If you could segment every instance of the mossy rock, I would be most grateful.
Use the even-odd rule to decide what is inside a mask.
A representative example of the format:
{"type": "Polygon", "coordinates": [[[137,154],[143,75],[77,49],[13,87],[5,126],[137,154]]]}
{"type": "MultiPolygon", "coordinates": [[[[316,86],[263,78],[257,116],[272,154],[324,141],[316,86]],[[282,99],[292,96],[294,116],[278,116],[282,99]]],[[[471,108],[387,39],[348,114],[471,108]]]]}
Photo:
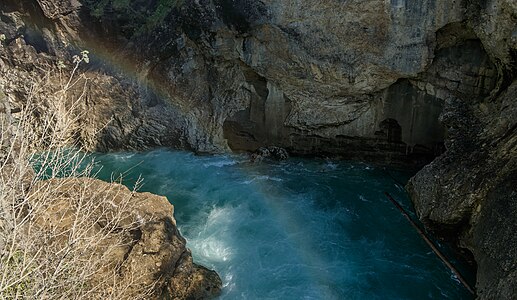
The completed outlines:
{"type": "Polygon", "coordinates": [[[143,34],[151,31],[163,24],[165,19],[174,9],[178,9],[184,4],[184,0],[97,0],[87,0],[83,3],[88,10],[91,17],[101,20],[115,21],[123,26],[126,33],[126,37],[130,38],[131,36],[143,34]]]}

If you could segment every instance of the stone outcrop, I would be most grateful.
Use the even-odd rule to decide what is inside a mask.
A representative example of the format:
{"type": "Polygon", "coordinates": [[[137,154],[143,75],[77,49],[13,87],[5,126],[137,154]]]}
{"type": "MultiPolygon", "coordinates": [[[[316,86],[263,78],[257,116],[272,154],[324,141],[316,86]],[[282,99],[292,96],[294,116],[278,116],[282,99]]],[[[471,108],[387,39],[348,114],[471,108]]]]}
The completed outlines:
{"type": "MultiPolygon", "coordinates": [[[[106,280],[116,270],[116,281],[127,284],[127,298],[131,299],[132,291],[135,295],[150,286],[154,287],[147,298],[154,299],[207,299],[219,295],[222,284],[220,278],[215,272],[193,263],[190,250],[185,247],[186,242],[177,229],[173,213],[173,207],[166,198],[148,193],[133,192],[123,185],[87,178],[76,179],[53,179],[37,183],[28,194],[36,208],[41,200],[48,201],[47,191],[51,189],[54,199],[35,215],[36,222],[44,233],[47,230],[59,237],[59,232],[65,232],[68,237],[72,226],[81,226],[74,223],[76,213],[88,213],[97,224],[87,232],[93,236],[104,236],[101,243],[94,243],[82,251],[84,257],[94,261],[97,256],[102,256],[106,266],[98,270],[90,280],[92,284],[106,280]],[[93,203],[94,209],[78,211],[81,199],[87,203],[93,203]],[[121,244],[118,240],[126,241],[121,244]],[[117,223],[112,225],[114,219],[117,223]]],[[[86,219],[82,224],[89,224],[86,219]]],[[[101,296],[103,291],[98,291],[101,296]]]]}
{"type": "Polygon", "coordinates": [[[92,150],[143,149],[155,146],[179,147],[204,152],[253,150],[263,146],[280,146],[295,154],[333,154],[348,158],[395,163],[423,164],[439,156],[410,181],[409,188],[418,214],[429,227],[456,238],[463,247],[471,249],[479,265],[478,283],[479,295],[486,299],[509,297],[515,284],[515,253],[502,249],[515,249],[515,225],[510,213],[515,210],[513,177],[515,173],[515,81],[517,77],[517,2],[510,0],[341,1],[333,0],[231,1],[223,0],[169,1],[165,7],[143,0],[133,1],[131,18],[123,5],[113,5],[113,1],[29,0],[5,0],[1,5],[0,29],[6,36],[0,56],[0,76],[5,92],[15,107],[27,89],[21,83],[41,66],[54,66],[80,49],[90,49],[93,61],[86,70],[94,85],[88,92],[85,117],[78,135],[92,150]],[[86,130],[100,124],[100,134],[86,130]]]}
{"type": "Polygon", "coordinates": [[[253,162],[259,162],[265,159],[281,160],[285,160],[289,158],[289,156],[286,150],[282,148],[273,146],[269,146],[271,147],[262,147],[254,151],[250,156],[250,160],[253,162]]]}
{"type": "Polygon", "coordinates": [[[516,293],[517,250],[517,220],[515,216],[517,209],[517,136],[516,132],[517,124],[517,80],[495,100],[486,102],[482,101],[469,104],[457,101],[448,103],[446,108],[448,112],[443,119],[449,130],[449,137],[446,145],[447,151],[411,179],[408,188],[414,202],[416,211],[425,224],[443,235],[459,239],[460,245],[471,250],[478,264],[478,276],[477,281],[478,295],[484,299],[512,299],[516,293]]]}

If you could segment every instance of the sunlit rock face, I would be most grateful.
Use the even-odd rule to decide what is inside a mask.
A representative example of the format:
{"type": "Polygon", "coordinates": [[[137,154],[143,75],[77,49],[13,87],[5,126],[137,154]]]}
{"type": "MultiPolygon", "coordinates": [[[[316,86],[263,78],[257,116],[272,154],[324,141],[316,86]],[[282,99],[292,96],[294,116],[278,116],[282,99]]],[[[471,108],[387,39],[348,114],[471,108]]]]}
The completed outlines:
{"type": "MultiPolygon", "coordinates": [[[[215,272],[193,263],[190,250],[185,246],[186,240],[179,234],[173,214],[174,208],[166,198],[148,193],[137,193],[119,184],[86,178],[75,179],[54,179],[47,181],[40,181],[29,193],[35,204],[47,199],[44,190],[53,189],[56,194],[54,202],[42,206],[35,215],[36,225],[42,233],[46,233],[63,238],[63,243],[72,243],[68,239],[74,226],[82,226],[76,224],[95,224],[87,232],[93,236],[103,237],[99,243],[84,242],[88,237],[76,238],[80,246],[82,241],[88,246],[83,246],[84,258],[105,262],[104,266],[94,271],[98,272],[88,276],[88,284],[104,287],[101,283],[109,278],[119,284],[127,285],[127,297],[135,299],[140,298],[144,290],[147,299],[212,299],[220,294],[221,280],[215,272]],[[95,208],[84,221],[75,215],[85,210],[79,199],[90,201],[95,208]]],[[[105,295],[103,291],[98,291],[98,295],[105,295]]]]}
{"type": "MultiPolygon", "coordinates": [[[[20,99],[20,80],[40,69],[29,67],[35,62],[46,67],[84,47],[92,51],[92,62],[87,70],[96,84],[88,93],[88,113],[84,124],[104,124],[99,136],[89,139],[89,145],[97,150],[142,149],[157,146],[185,148],[205,152],[255,149],[262,146],[279,146],[297,154],[330,154],[369,161],[422,163],[439,154],[444,154],[414,179],[410,190],[419,216],[430,224],[447,225],[457,235],[460,231],[464,246],[472,248],[481,265],[487,261],[480,252],[480,231],[474,230],[478,214],[490,218],[485,212],[489,191],[500,185],[499,193],[510,186],[503,183],[515,168],[514,119],[515,93],[509,88],[516,78],[517,44],[517,2],[510,0],[468,1],[410,0],[324,1],[232,1],[224,0],[170,1],[162,8],[151,1],[132,1],[132,14],[127,14],[127,8],[112,1],[76,0],[10,0],[2,2],[0,28],[7,36],[1,56],[2,83],[9,99],[20,99]]],[[[488,243],[493,251],[511,245],[507,242],[488,243]]],[[[493,283],[486,278],[479,286],[489,290],[493,283]]],[[[511,265],[503,276],[516,268],[511,265]]]]}

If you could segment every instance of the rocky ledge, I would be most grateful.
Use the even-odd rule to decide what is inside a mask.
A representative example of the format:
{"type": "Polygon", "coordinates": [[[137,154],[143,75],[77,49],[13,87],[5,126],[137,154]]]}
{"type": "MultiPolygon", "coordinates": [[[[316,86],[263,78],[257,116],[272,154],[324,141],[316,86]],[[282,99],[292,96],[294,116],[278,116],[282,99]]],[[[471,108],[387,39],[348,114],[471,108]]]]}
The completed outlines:
{"type": "MultiPolygon", "coordinates": [[[[42,197],[48,200],[45,191],[52,190],[55,197],[52,203],[35,216],[39,227],[55,234],[61,232],[68,233],[73,225],[78,206],[79,199],[87,199],[87,203],[94,203],[95,211],[89,210],[91,217],[96,220],[96,225],[87,233],[93,236],[104,235],[102,242],[84,249],[83,257],[77,259],[94,259],[101,256],[106,263],[89,281],[93,284],[103,281],[115,272],[116,276],[115,281],[127,284],[126,298],[131,299],[132,292],[137,295],[149,286],[153,287],[146,298],[151,299],[208,299],[216,296],[221,292],[222,283],[217,273],[193,263],[190,250],[186,248],[186,242],[177,229],[173,213],[174,208],[165,197],[147,193],[132,192],[123,185],[87,178],[70,178],[66,179],[53,179],[37,183],[31,190],[29,196],[36,207],[42,197]],[[109,216],[121,216],[115,224],[110,224],[109,216]],[[117,243],[121,238],[125,243],[117,243]]],[[[105,291],[98,291],[100,299],[105,291]]]]}

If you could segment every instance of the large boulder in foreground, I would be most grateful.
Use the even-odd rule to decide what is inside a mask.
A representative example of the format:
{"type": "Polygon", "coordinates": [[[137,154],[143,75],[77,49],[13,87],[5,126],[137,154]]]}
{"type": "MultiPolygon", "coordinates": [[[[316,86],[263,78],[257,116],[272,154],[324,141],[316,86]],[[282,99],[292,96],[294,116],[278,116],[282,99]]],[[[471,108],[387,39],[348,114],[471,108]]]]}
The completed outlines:
{"type": "Polygon", "coordinates": [[[69,178],[65,179],[54,179],[38,182],[31,190],[30,196],[32,200],[36,226],[43,232],[42,237],[48,239],[49,257],[53,254],[52,244],[58,249],[76,243],[81,252],[74,251],[73,254],[82,253],[80,258],[86,262],[85,269],[98,262],[99,267],[93,267],[95,274],[88,278],[87,284],[99,285],[99,297],[104,296],[103,283],[109,279],[124,287],[124,297],[133,299],[142,298],[142,291],[145,299],[207,299],[217,296],[220,292],[222,283],[216,272],[197,265],[193,262],[190,250],[186,248],[186,242],[177,229],[173,213],[174,208],[165,197],[147,193],[133,192],[121,184],[109,183],[89,178],[69,178]]]}

